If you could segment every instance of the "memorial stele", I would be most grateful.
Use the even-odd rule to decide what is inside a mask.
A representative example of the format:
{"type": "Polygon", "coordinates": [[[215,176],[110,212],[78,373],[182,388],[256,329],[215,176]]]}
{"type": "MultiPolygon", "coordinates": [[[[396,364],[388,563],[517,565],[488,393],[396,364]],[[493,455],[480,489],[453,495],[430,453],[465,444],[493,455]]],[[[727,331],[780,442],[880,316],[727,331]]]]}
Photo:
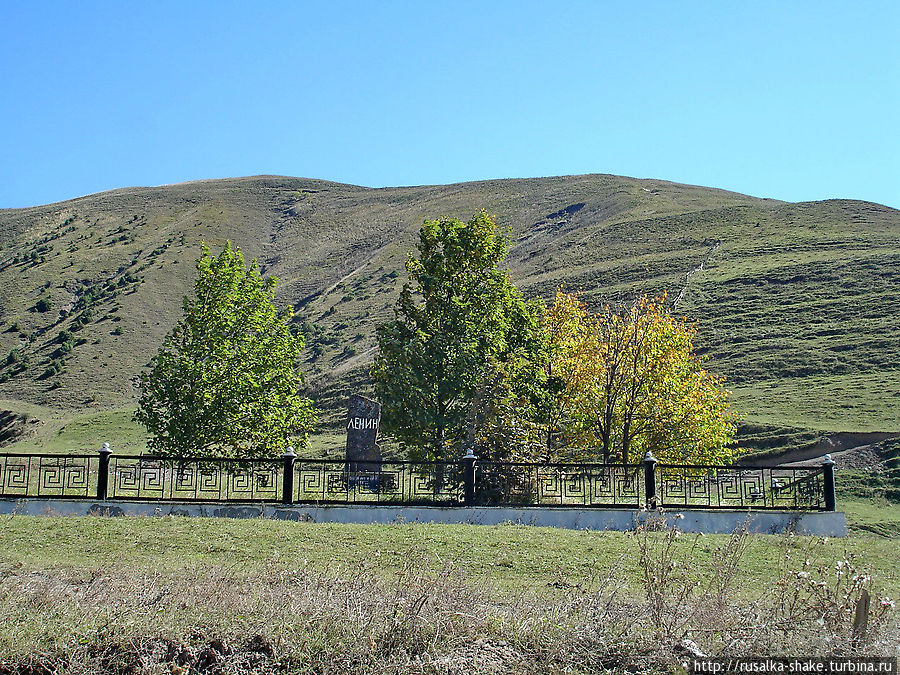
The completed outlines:
{"type": "Polygon", "coordinates": [[[380,448],[377,443],[377,438],[381,415],[381,403],[357,394],[352,394],[349,401],[347,422],[346,459],[349,472],[372,471],[379,471],[382,461],[380,448]]]}

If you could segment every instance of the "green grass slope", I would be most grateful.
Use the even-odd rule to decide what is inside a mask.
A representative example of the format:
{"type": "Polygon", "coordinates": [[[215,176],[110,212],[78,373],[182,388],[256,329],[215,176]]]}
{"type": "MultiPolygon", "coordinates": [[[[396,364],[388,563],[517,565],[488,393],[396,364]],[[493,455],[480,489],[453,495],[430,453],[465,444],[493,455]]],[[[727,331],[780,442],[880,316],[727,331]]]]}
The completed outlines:
{"type": "MultiPolygon", "coordinates": [[[[512,244],[508,263],[512,277],[528,296],[549,298],[558,286],[580,291],[591,306],[626,300],[638,294],[667,292],[678,313],[697,323],[700,349],[709,357],[710,369],[727,376],[737,406],[756,437],[788,428],[803,442],[819,431],[900,431],[900,372],[895,361],[900,341],[900,212],[880,205],[847,200],[790,204],[701,187],[604,175],[489,181],[453,185],[373,189],[306,179],[265,176],[118,190],[45,206],[0,211],[0,394],[5,408],[43,421],[21,438],[32,446],[57,445],[89,436],[90,419],[105,427],[135,403],[135,379],[180,314],[182,296],[189,290],[201,241],[217,249],[228,238],[280,279],[278,301],[293,305],[307,338],[305,367],[311,392],[325,411],[325,423],[336,423],[349,388],[367,388],[376,324],[389,316],[405,276],[403,263],[423,219],[443,215],[467,218],[480,207],[497,215],[512,244]]],[[[127,443],[140,445],[140,433],[129,428],[127,443]]]]}

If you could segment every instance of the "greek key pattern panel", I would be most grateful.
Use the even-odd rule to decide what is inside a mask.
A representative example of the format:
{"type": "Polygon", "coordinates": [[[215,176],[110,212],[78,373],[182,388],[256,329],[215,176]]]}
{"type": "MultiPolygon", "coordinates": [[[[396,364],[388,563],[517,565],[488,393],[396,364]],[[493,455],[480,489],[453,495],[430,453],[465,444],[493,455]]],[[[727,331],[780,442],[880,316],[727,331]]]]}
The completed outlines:
{"type": "Polygon", "coordinates": [[[148,457],[113,457],[110,462],[109,495],[111,499],[169,500],[186,501],[276,501],[281,499],[281,460],[263,460],[241,461],[218,459],[206,459],[178,460],[148,457]]]}
{"type": "Polygon", "coordinates": [[[819,508],[823,502],[823,474],[822,469],[762,467],[739,467],[660,465],[657,469],[659,504],[664,507],[686,507],[776,509],[802,510],[819,508]]]}
{"type": "Polygon", "coordinates": [[[50,497],[87,498],[95,495],[99,460],[96,456],[80,455],[32,455],[0,454],[0,497],[50,497]]]}
{"type": "Polygon", "coordinates": [[[362,503],[385,504],[430,504],[451,505],[463,503],[462,473],[457,462],[349,462],[330,460],[298,460],[295,466],[295,490],[294,501],[300,503],[332,503],[353,504],[362,503]]]}
{"type": "Polygon", "coordinates": [[[606,506],[639,507],[643,496],[642,467],[631,465],[565,464],[541,464],[486,462],[476,464],[476,492],[479,503],[498,505],[516,505],[606,506]]]}

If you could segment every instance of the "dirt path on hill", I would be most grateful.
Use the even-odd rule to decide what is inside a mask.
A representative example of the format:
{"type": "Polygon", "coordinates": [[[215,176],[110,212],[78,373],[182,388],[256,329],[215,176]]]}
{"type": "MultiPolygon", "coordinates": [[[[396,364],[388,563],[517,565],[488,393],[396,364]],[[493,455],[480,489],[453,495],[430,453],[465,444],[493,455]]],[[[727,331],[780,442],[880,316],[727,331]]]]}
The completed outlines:
{"type": "Polygon", "coordinates": [[[839,466],[858,468],[865,468],[873,466],[879,461],[871,446],[884,440],[900,437],[900,433],[894,432],[837,432],[828,435],[808,446],[774,455],[752,460],[753,464],[757,466],[811,466],[819,464],[825,454],[830,454],[839,466]]]}

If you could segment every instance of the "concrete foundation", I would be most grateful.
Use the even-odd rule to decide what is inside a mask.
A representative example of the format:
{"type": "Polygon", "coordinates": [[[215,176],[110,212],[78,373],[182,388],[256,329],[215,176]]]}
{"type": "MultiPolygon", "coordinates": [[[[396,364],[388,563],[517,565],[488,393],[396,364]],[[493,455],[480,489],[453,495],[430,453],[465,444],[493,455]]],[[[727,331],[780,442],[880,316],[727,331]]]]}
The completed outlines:
{"type": "Polygon", "coordinates": [[[245,518],[266,518],[307,522],[372,523],[393,524],[421,522],[428,523],[491,525],[510,524],[590,530],[629,531],[648,519],[661,526],[677,525],[681,531],[711,534],[730,533],[746,524],[749,531],[770,534],[793,532],[797,534],[838,537],[847,535],[845,514],[840,512],[806,512],[673,509],[662,514],[625,509],[549,507],[430,507],[371,505],[297,505],[124,501],[95,502],[88,500],[18,499],[0,499],[0,514],[68,516],[179,516],[245,518]]]}

